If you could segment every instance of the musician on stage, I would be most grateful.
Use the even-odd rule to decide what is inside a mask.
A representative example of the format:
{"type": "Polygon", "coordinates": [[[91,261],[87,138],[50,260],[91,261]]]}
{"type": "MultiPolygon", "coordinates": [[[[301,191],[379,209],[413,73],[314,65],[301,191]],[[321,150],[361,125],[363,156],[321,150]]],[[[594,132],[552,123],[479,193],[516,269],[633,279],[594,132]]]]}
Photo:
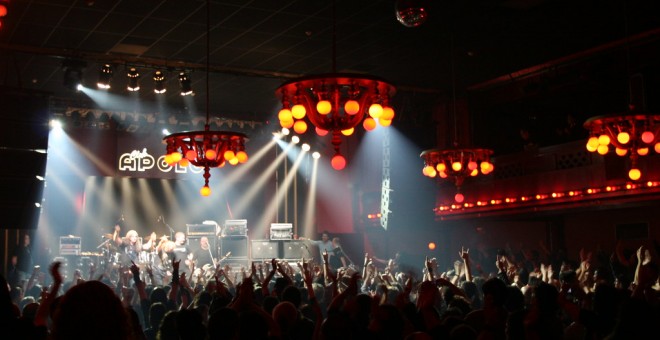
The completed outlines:
{"type": "Polygon", "coordinates": [[[139,263],[139,255],[141,251],[149,249],[148,245],[144,245],[139,241],[138,233],[134,230],[129,230],[124,238],[119,238],[120,242],[117,244],[120,250],[121,256],[121,261],[122,265],[129,266],[133,263],[130,262],[139,263]]]}
{"type": "Polygon", "coordinates": [[[174,255],[173,251],[175,247],[175,243],[168,240],[167,236],[162,236],[156,248],[156,254],[152,259],[152,263],[148,266],[147,271],[151,270],[152,285],[161,286],[167,283],[171,274],[172,269],[171,265],[174,255]]]}
{"type": "Polygon", "coordinates": [[[190,267],[192,263],[192,255],[186,242],[186,237],[185,233],[181,232],[176,232],[175,235],[173,254],[175,259],[181,261],[181,264],[179,268],[179,272],[182,276],[185,273],[188,278],[190,277],[186,274],[190,274],[190,267]]]}
{"type": "Polygon", "coordinates": [[[192,254],[192,259],[195,264],[195,268],[203,268],[206,264],[210,265],[215,269],[215,260],[213,256],[212,249],[210,249],[208,237],[204,236],[200,238],[200,245],[199,249],[196,249],[192,254]]]}

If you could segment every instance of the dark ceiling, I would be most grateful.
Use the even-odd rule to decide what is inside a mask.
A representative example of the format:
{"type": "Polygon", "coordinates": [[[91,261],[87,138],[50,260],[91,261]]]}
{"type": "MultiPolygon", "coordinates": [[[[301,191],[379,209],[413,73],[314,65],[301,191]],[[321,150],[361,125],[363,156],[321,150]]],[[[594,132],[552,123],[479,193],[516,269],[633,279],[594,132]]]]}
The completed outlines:
{"type": "MultiPolygon", "coordinates": [[[[516,72],[568,56],[579,56],[536,69],[559,76],[558,67],[576,61],[585,62],[582,53],[621,40],[627,36],[644,35],[644,53],[657,45],[658,33],[644,34],[660,28],[660,2],[640,0],[478,0],[420,1],[428,3],[429,20],[418,28],[404,27],[395,17],[396,0],[335,0],[225,0],[211,1],[210,60],[210,105],[213,116],[264,121],[274,118],[279,106],[274,93],[279,84],[290,78],[308,74],[329,72],[332,68],[332,4],[336,2],[336,71],[367,73],[385,78],[398,87],[398,110],[402,121],[418,115],[404,112],[417,109],[415,100],[435,102],[434,97],[448,97],[454,84],[460,94],[465,89],[472,89],[471,107],[478,112],[473,120],[490,115],[488,122],[497,122],[509,112],[535,111],[530,114],[514,114],[511,119],[552,113],[540,108],[545,103],[554,107],[571,103],[576,95],[563,95],[559,101],[538,95],[538,89],[553,88],[542,81],[527,81],[514,90],[540,101],[535,105],[521,104],[521,96],[511,93],[500,96],[489,81],[501,87],[523,76],[516,72]],[[455,76],[452,82],[452,64],[455,76]]],[[[9,7],[0,29],[0,85],[48,92],[58,97],[88,102],[87,96],[63,87],[63,63],[72,60],[86,62],[83,83],[90,87],[95,83],[101,63],[110,63],[114,66],[113,91],[127,100],[116,100],[109,109],[182,113],[203,116],[205,111],[206,19],[206,1],[183,0],[0,0],[9,7]],[[178,94],[177,74],[182,70],[191,72],[196,103],[185,103],[178,94]],[[164,70],[168,79],[165,106],[156,105],[152,76],[156,69],[164,70]],[[139,101],[132,100],[125,89],[127,67],[136,67],[141,71],[139,101]]],[[[591,65],[590,84],[595,84],[594,75],[603,69],[591,65]]],[[[595,100],[601,92],[590,92],[588,100],[595,100]]],[[[585,75],[566,77],[568,83],[585,75]]],[[[611,47],[621,50],[623,43],[611,47]]]]}

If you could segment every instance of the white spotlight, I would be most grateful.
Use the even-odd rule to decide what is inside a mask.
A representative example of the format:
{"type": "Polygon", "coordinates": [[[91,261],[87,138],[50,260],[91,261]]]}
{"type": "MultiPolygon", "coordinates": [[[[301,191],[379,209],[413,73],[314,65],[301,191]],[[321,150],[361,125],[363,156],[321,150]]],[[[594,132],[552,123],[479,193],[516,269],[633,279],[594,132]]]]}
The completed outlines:
{"type": "Polygon", "coordinates": [[[291,139],[292,143],[297,144],[300,142],[300,138],[297,136],[293,136],[291,139]]]}
{"type": "Polygon", "coordinates": [[[281,131],[284,136],[285,134],[285,136],[290,134],[290,130],[287,128],[282,128],[282,131],[281,131]]]}
{"type": "Polygon", "coordinates": [[[310,145],[306,143],[303,143],[302,146],[302,150],[306,152],[310,150],[310,145]]]}
{"type": "Polygon", "coordinates": [[[78,84],[76,87],[77,91],[82,91],[84,87],[83,86],[82,84],[78,84]]]}
{"type": "Polygon", "coordinates": [[[50,124],[51,128],[56,129],[60,129],[62,128],[62,124],[61,121],[57,120],[58,119],[54,119],[50,121],[50,124]]]}
{"type": "Polygon", "coordinates": [[[166,136],[171,134],[167,128],[163,128],[162,130],[162,134],[165,136],[166,136]]]}
{"type": "Polygon", "coordinates": [[[36,175],[36,178],[40,181],[44,181],[44,177],[39,175],[36,175]]]}
{"type": "Polygon", "coordinates": [[[314,152],[313,151],[312,156],[315,159],[319,159],[320,157],[320,153],[318,152],[314,152]]]}
{"type": "Polygon", "coordinates": [[[38,208],[42,207],[40,206],[42,205],[38,202],[35,202],[35,206],[38,208]]]}

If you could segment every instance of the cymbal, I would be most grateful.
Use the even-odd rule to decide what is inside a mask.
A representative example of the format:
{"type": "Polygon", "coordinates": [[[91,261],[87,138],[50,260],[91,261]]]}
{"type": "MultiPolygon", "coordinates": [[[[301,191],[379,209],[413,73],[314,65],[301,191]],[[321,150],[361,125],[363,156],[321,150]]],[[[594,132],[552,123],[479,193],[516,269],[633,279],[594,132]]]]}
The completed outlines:
{"type": "Polygon", "coordinates": [[[109,233],[105,234],[101,237],[109,239],[113,239],[113,234],[109,233]]]}

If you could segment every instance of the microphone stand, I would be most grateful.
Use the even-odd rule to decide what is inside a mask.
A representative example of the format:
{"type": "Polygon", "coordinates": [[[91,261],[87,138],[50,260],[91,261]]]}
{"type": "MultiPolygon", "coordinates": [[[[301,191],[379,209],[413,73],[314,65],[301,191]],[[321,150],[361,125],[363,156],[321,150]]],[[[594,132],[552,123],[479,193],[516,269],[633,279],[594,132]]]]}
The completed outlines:
{"type": "Polygon", "coordinates": [[[166,223],[163,216],[161,214],[160,218],[162,222],[170,231],[170,240],[174,240],[174,235],[175,231],[172,229],[170,225],[166,223]]]}

